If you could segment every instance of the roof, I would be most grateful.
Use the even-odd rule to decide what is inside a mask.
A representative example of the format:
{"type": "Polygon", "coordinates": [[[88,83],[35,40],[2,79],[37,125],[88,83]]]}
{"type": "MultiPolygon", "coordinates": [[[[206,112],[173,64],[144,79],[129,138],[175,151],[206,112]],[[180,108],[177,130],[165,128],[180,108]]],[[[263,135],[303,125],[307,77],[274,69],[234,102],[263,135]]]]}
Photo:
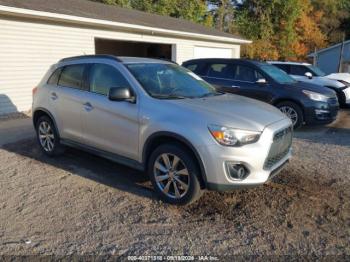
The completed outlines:
{"type": "Polygon", "coordinates": [[[139,11],[85,0],[56,0],[52,1],[42,0],[0,0],[0,5],[8,7],[17,8],[42,12],[72,16],[83,18],[87,18],[113,22],[134,25],[142,26],[150,28],[171,30],[196,34],[212,36],[225,38],[242,42],[250,43],[250,41],[244,39],[240,36],[227,33],[182,19],[173,18],[139,11]]]}
{"type": "Polygon", "coordinates": [[[188,64],[198,62],[202,62],[219,63],[238,62],[244,64],[250,64],[261,65],[265,65],[267,64],[263,61],[248,59],[226,58],[200,58],[198,59],[192,59],[184,62],[183,64],[188,64]]]}
{"type": "Polygon", "coordinates": [[[279,64],[294,65],[303,65],[308,66],[312,65],[310,63],[298,62],[278,61],[267,61],[267,63],[274,64],[279,64]]]}
{"type": "MultiPolygon", "coordinates": [[[[336,48],[341,47],[342,43],[343,42],[336,44],[332,46],[322,49],[318,50],[317,51],[316,53],[319,54],[323,52],[325,52],[332,49],[336,48]]],[[[315,52],[311,53],[306,57],[314,57],[315,55],[315,52]]],[[[348,40],[344,42],[344,45],[346,45],[350,43],[350,40],[348,40]]]]}
{"type": "Polygon", "coordinates": [[[149,58],[133,57],[120,56],[106,55],[82,55],[84,56],[79,56],[69,57],[61,59],[58,63],[69,63],[74,62],[72,63],[88,60],[98,59],[105,60],[111,60],[116,62],[127,63],[125,64],[134,63],[156,63],[173,64],[174,62],[166,60],[149,58]]]}

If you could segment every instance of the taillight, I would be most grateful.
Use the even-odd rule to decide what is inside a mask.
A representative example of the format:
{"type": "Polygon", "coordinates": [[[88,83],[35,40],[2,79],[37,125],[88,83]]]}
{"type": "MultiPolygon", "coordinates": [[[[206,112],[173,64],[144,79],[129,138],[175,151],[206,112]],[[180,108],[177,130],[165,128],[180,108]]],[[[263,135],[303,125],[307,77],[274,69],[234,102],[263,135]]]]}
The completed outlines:
{"type": "Polygon", "coordinates": [[[36,87],[32,89],[32,95],[34,96],[38,89],[37,87],[36,87]]]}

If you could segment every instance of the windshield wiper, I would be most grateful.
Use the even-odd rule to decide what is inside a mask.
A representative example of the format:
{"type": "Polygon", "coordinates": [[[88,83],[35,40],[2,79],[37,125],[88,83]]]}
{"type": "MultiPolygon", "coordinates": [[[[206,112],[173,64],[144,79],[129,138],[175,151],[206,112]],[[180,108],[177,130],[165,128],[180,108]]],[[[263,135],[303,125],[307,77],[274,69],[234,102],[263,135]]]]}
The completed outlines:
{"type": "Polygon", "coordinates": [[[217,96],[225,94],[222,92],[212,92],[214,93],[210,93],[202,94],[204,95],[197,97],[200,98],[205,98],[206,97],[217,96]]]}
{"type": "Polygon", "coordinates": [[[152,97],[162,99],[184,99],[188,98],[188,97],[177,95],[165,95],[159,94],[156,94],[152,95],[152,97]]]}

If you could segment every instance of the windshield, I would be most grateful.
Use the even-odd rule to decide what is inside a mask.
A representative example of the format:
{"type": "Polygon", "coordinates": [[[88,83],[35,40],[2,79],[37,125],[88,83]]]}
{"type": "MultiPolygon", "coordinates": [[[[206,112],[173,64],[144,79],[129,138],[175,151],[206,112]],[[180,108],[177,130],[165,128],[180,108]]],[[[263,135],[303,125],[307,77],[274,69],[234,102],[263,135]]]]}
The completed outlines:
{"type": "Polygon", "coordinates": [[[149,95],[156,98],[163,99],[195,98],[218,95],[219,93],[214,90],[216,89],[192,72],[175,64],[157,63],[136,63],[134,64],[126,64],[127,67],[149,95]]]}
{"type": "Polygon", "coordinates": [[[261,67],[259,68],[267,74],[267,75],[280,84],[291,84],[296,83],[296,80],[295,80],[287,74],[287,73],[275,66],[266,64],[266,65],[259,66],[261,67]]]}
{"type": "Polygon", "coordinates": [[[317,76],[322,77],[327,75],[319,68],[315,66],[311,65],[309,66],[308,67],[308,68],[314,76],[317,76]]]}

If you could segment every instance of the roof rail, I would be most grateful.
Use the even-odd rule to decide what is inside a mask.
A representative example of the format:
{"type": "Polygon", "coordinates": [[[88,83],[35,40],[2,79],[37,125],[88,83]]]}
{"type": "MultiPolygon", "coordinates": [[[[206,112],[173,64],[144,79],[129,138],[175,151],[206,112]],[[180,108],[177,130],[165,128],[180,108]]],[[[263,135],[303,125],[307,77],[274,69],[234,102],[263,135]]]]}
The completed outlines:
{"type": "Polygon", "coordinates": [[[72,57],[64,58],[59,61],[60,63],[63,62],[67,62],[76,60],[81,59],[94,59],[92,58],[108,59],[113,60],[118,62],[122,62],[118,57],[111,55],[85,55],[81,56],[76,56],[72,57]]]}

